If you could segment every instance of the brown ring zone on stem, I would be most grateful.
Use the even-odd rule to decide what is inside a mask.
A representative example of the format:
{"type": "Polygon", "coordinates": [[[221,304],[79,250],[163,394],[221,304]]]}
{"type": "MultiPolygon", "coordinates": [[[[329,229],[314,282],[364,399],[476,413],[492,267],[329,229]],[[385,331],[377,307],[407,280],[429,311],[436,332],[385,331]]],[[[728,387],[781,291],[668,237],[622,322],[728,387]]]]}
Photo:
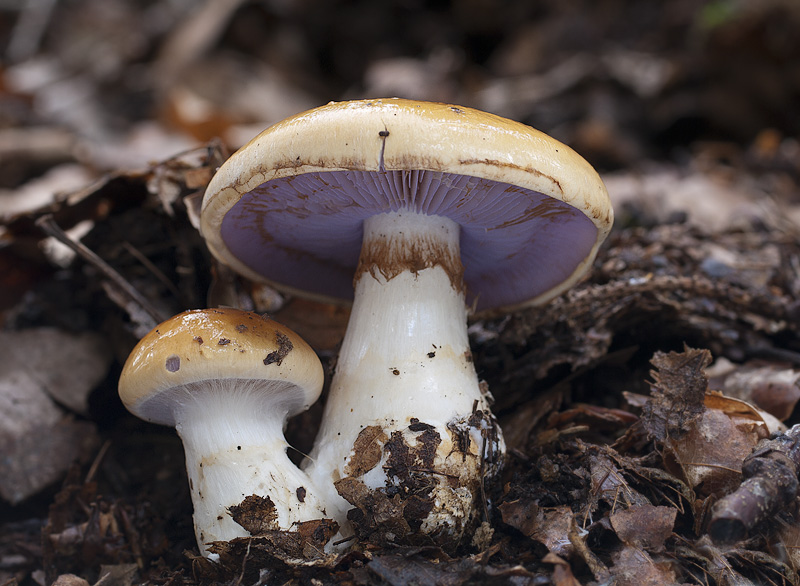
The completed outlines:
{"type": "Polygon", "coordinates": [[[379,273],[387,282],[405,271],[416,275],[423,270],[439,266],[443,269],[454,289],[460,293],[465,293],[464,276],[464,269],[458,248],[450,246],[435,237],[420,237],[412,239],[406,239],[382,234],[367,240],[363,243],[354,277],[354,284],[358,282],[364,274],[368,273],[377,279],[379,273]]]}

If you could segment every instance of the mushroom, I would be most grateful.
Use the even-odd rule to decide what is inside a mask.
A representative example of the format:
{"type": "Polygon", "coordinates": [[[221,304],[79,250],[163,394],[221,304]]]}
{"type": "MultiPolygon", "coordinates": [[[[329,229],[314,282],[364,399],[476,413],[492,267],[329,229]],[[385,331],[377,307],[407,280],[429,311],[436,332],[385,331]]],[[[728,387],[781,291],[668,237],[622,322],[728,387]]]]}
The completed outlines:
{"type": "Polygon", "coordinates": [[[242,274],[292,293],[324,299],[353,300],[349,324],[342,344],[320,431],[304,468],[330,501],[343,497],[360,510],[349,514],[361,527],[371,522],[362,515],[378,492],[401,503],[404,525],[393,518],[390,539],[455,545],[476,523],[484,494],[482,482],[497,472],[505,446],[472,362],[467,331],[467,307],[485,316],[546,302],[575,284],[589,267],[611,227],[613,214],[605,186],[589,164],[565,145],[525,125],[465,107],[397,99],[376,99],[329,104],[289,118],[265,130],[231,157],[212,178],[202,203],[201,230],[213,255],[242,274]]]}
{"type": "Polygon", "coordinates": [[[288,530],[297,522],[327,517],[326,510],[312,481],[288,458],[283,430],[287,418],[305,410],[318,399],[323,383],[323,367],[313,350],[293,331],[263,316],[235,309],[213,309],[186,311],[162,323],[140,340],[125,363],[119,382],[119,395],[128,411],[149,422],[174,426],[183,442],[194,513],[194,527],[199,548],[206,556],[205,544],[250,535],[229,515],[229,509],[252,495],[263,497],[265,528],[288,530]]]}

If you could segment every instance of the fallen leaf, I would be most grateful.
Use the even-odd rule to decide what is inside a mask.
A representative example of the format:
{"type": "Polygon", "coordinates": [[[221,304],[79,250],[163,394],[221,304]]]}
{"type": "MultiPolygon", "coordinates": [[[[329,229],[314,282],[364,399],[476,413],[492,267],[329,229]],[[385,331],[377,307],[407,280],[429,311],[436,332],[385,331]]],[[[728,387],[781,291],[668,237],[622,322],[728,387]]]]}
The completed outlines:
{"type": "MultiPolygon", "coordinates": [[[[336,558],[336,554],[327,554],[324,547],[338,531],[340,526],[334,521],[329,519],[317,519],[296,523],[292,530],[271,530],[267,529],[252,537],[241,537],[226,541],[214,541],[208,547],[208,551],[219,556],[219,564],[228,571],[240,573],[246,564],[251,568],[270,567],[283,564],[291,566],[304,565],[313,565],[330,566],[336,558]]],[[[204,571],[214,573],[214,567],[204,567],[204,571]]],[[[254,506],[260,505],[254,501],[254,506]]]]}
{"type": "Polygon", "coordinates": [[[650,504],[648,499],[630,486],[622,473],[610,458],[601,454],[593,454],[590,458],[590,467],[592,486],[592,493],[596,501],[603,501],[612,507],[612,510],[650,504]]]}
{"type": "Polygon", "coordinates": [[[519,531],[530,538],[536,531],[538,524],[539,507],[533,499],[518,499],[516,500],[503,502],[498,508],[500,510],[503,522],[519,531]]]}
{"type": "Polygon", "coordinates": [[[672,534],[677,513],[677,508],[663,506],[639,505],[628,509],[618,511],[610,515],[609,519],[613,528],[620,540],[627,545],[650,551],[663,551],[664,543],[672,534]]]}
{"type": "Polygon", "coordinates": [[[573,520],[574,514],[568,506],[548,507],[539,507],[533,499],[524,498],[502,503],[498,508],[501,513],[503,522],[519,531],[528,537],[544,545],[553,554],[567,558],[571,556],[574,549],[567,537],[573,520]]]}
{"type": "Polygon", "coordinates": [[[731,543],[744,539],[750,530],[763,521],[790,507],[797,497],[798,483],[797,477],[800,466],[800,449],[797,444],[800,433],[800,425],[796,425],[785,433],[760,442],[754,451],[745,458],[742,464],[742,472],[744,480],[736,490],[717,501],[713,506],[711,518],[708,525],[708,533],[716,543],[731,543]]]}
{"type": "Polygon", "coordinates": [[[540,508],[537,526],[530,537],[546,546],[551,553],[567,558],[571,557],[574,552],[574,548],[568,537],[573,522],[574,514],[568,506],[561,506],[550,508],[540,508]]]}
{"type": "Polygon", "coordinates": [[[778,527],[778,540],[779,551],[778,556],[784,555],[792,569],[796,572],[800,571],[800,523],[796,522],[792,523],[781,523],[778,527]]]}
{"type": "MultiPolygon", "coordinates": [[[[694,489],[699,497],[729,493],[736,488],[741,480],[741,469],[743,460],[749,455],[760,439],[765,438],[768,434],[766,426],[753,420],[750,413],[735,411],[729,414],[718,408],[710,408],[703,413],[702,417],[689,423],[685,434],[679,438],[670,438],[666,445],[687,484],[694,489]]],[[[731,402],[711,397],[712,404],[731,406],[731,402]]]]}
{"type": "Polygon", "coordinates": [[[575,578],[569,565],[566,561],[559,556],[551,552],[546,555],[542,558],[542,562],[555,565],[554,566],[552,579],[555,586],[580,586],[580,582],[575,578]]]}
{"type": "Polygon", "coordinates": [[[792,414],[800,398],[800,371],[776,365],[767,366],[745,366],[736,368],[723,377],[719,384],[724,394],[744,400],[770,413],[782,421],[788,419],[792,414]]]}
{"type": "Polygon", "coordinates": [[[614,553],[612,557],[614,564],[610,569],[612,575],[615,579],[615,584],[619,586],[660,586],[677,583],[677,577],[673,568],[674,564],[672,561],[656,561],[646,552],[636,547],[626,545],[620,550],[614,553]]]}
{"type": "Polygon", "coordinates": [[[411,528],[405,516],[405,508],[412,500],[403,500],[398,493],[390,497],[382,490],[370,490],[361,480],[351,477],[345,477],[335,482],[335,486],[339,494],[356,508],[349,511],[347,516],[360,539],[364,539],[376,544],[391,544],[402,543],[405,538],[411,534],[411,528]]]}

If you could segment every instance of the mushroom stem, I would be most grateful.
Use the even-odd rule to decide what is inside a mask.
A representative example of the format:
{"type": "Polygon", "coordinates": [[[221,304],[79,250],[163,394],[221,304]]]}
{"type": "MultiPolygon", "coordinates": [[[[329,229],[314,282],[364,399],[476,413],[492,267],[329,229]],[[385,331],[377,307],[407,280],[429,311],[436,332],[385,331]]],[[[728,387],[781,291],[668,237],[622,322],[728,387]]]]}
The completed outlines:
{"type": "Polygon", "coordinates": [[[203,382],[204,390],[189,389],[175,413],[177,431],[183,442],[194,512],[194,523],[197,540],[202,551],[207,543],[249,536],[248,532],[234,521],[228,511],[229,507],[240,504],[249,495],[268,497],[274,506],[271,510],[263,510],[265,526],[286,530],[298,522],[327,517],[318,491],[307,476],[287,456],[283,427],[288,415],[288,404],[280,390],[273,394],[264,392],[264,386],[291,386],[284,382],[263,382],[233,379],[203,382]]]}
{"type": "Polygon", "coordinates": [[[502,439],[480,386],[469,349],[462,265],[459,256],[459,225],[446,218],[402,210],[365,219],[363,243],[355,281],[355,295],[350,320],[337,363],[319,435],[307,464],[307,472],[319,487],[331,490],[325,502],[342,502],[332,482],[345,478],[358,479],[370,489],[417,499],[416,514],[406,516],[410,532],[419,531],[446,543],[456,543],[472,522],[484,472],[490,475],[500,458],[484,465],[484,453],[498,455],[503,449],[502,439]]]}

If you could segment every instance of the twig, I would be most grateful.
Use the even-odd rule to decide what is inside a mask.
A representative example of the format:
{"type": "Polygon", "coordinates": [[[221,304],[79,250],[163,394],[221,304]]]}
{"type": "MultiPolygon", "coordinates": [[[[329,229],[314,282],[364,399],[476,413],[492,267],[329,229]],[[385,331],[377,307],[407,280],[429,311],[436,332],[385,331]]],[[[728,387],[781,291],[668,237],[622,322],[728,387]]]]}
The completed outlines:
{"type": "Polygon", "coordinates": [[[576,520],[573,516],[570,528],[568,534],[568,538],[570,542],[575,549],[576,554],[583,560],[598,582],[605,583],[610,583],[611,575],[607,567],[590,549],[586,544],[583,535],[589,533],[578,528],[576,520]]]}
{"type": "Polygon", "coordinates": [[[85,479],[85,483],[92,482],[101,462],[105,456],[111,444],[111,440],[106,440],[98,452],[87,474],[85,479]]]}
{"type": "Polygon", "coordinates": [[[65,245],[78,254],[98,270],[115,285],[131,300],[139,305],[158,323],[166,320],[168,316],[164,315],[159,311],[121,275],[96,254],[83,244],[69,237],[58,225],[50,213],[37,219],[35,224],[47,234],[65,245]]]}
{"type": "Polygon", "coordinates": [[[354,535],[352,535],[348,537],[345,537],[339,540],[332,543],[333,546],[337,546],[347,542],[356,540],[358,536],[354,535]]]}
{"type": "Polygon", "coordinates": [[[792,503],[798,493],[798,472],[800,468],[800,424],[773,438],[760,442],[752,454],[743,461],[742,472],[744,480],[736,491],[724,497],[714,505],[708,531],[712,541],[719,543],[730,543],[744,539],[757,524],[775,514],[792,503]]]}
{"type": "Polygon", "coordinates": [[[249,557],[252,541],[252,537],[247,540],[247,548],[245,554],[242,559],[241,570],[239,575],[234,583],[234,586],[240,586],[244,577],[246,568],[246,564],[249,557]]]}
{"type": "Polygon", "coordinates": [[[120,507],[118,510],[122,519],[124,532],[132,553],[139,569],[143,570],[145,566],[141,548],[139,532],[134,527],[127,513],[124,508],[120,507]]]}
{"type": "Polygon", "coordinates": [[[165,285],[174,296],[176,299],[180,299],[180,293],[177,288],[162,271],[157,268],[148,258],[132,245],[125,240],[122,245],[128,253],[132,255],[137,260],[155,276],[161,283],[165,285]]]}

